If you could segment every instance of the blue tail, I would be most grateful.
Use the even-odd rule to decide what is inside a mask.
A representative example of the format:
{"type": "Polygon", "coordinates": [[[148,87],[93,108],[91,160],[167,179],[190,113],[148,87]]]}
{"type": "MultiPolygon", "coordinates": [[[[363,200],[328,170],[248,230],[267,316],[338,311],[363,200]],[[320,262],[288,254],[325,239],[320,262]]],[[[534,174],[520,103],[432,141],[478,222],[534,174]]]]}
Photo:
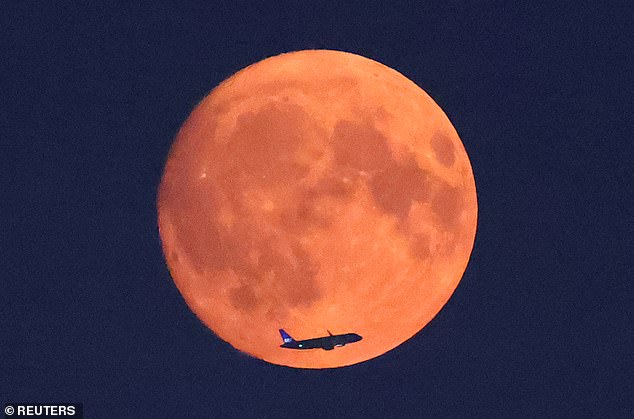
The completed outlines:
{"type": "Polygon", "coordinates": [[[279,329],[279,331],[284,343],[286,343],[293,342],[294,340],[291,336],[282,329],[279,329]]]}

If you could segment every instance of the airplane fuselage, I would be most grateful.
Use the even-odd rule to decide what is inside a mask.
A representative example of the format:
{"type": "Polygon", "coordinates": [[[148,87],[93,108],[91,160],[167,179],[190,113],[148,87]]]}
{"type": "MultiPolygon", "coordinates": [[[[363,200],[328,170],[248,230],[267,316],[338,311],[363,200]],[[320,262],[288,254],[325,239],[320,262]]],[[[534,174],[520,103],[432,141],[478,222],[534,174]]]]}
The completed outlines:
{"type": "Polygon", "coordinates": [[[292,341],[283,343],[280,347],[284,348],[300,350],[316,349],[331,350],[337,347],[362,340],[361,336],[355,333],[346,333],[348,334],[333,335],[309,339],[297,341],[293,340],[292,341]]]}

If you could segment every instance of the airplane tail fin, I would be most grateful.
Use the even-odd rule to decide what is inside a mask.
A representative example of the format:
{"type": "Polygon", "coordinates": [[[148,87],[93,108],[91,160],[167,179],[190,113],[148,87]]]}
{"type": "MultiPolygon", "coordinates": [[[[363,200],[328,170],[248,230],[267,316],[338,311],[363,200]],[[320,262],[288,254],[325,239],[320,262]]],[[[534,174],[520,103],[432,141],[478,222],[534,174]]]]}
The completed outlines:
{"type": "Polygon", "coordinates": [[[284,343],[286,343],[293,342],[294,340],[289,334],[282,329],[279,329],[279,331],[284,343]]]}

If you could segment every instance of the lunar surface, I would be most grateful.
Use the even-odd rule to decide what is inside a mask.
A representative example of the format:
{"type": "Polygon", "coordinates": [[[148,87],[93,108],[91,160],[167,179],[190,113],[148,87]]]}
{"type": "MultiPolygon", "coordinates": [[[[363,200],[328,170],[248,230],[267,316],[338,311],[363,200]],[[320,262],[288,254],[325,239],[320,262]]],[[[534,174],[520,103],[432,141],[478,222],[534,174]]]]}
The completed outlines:
{"type": "Polygon", "coordinates": [[[458,134],[442,110],[422,89],[396,71],[365,57],[337,51],[309,50],[275,56],[245,68],[220,84],[197,106],[178,133],[167,160],[158,195],[158,223],[166,260],[174,281],[189,307],[211,331],[240,351],[275,364],[306,368],[327,368],[355,364],[386,353],[417,333],[435,316],[451,296],[465,271],[475,238],[477,215],[476,189],[470,162],[458,134]],[[350,332],[361,334],[364,340],[328,351],[318,349],[302,351],[281,349],[278,328],[282,327],[297,340],[350,332]]]}

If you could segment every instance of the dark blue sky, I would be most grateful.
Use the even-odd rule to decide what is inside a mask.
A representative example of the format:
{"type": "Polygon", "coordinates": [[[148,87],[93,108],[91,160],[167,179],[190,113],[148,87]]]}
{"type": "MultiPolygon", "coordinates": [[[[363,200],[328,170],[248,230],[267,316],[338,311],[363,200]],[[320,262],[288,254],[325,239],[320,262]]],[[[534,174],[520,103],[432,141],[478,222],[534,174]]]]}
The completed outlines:
{"type": "Polygon", "coordinates": [[[83,401],[87,417],[576,417],[624,417],[632,413],[632,310],[633,246],[632,187],[632,80],[631,7],[624,2],[535,5],[531,2],[386,2],[381,8],[368,2],[311,2],[214,5],[213,1],[186,7],[177,2],[151,2],[145,5],[64,7],[56,2],[14,2],[0,5],[2,187],[0,329],[0,401],[83,401]],[[227,76],[252,63],[283,52],[312,48],[338,49],[363,55],[395,68],[427,91],[451,118],[470,156],[478,187],[479,227],[470,264],[452,299],[424,330],[397,349],[371,361],[343,369],[316,371],[277,367],[238,353],[207,330],[189,310],[168,275],[156,226],[156,191],[171,141],[194,105],[227,76]]]}

